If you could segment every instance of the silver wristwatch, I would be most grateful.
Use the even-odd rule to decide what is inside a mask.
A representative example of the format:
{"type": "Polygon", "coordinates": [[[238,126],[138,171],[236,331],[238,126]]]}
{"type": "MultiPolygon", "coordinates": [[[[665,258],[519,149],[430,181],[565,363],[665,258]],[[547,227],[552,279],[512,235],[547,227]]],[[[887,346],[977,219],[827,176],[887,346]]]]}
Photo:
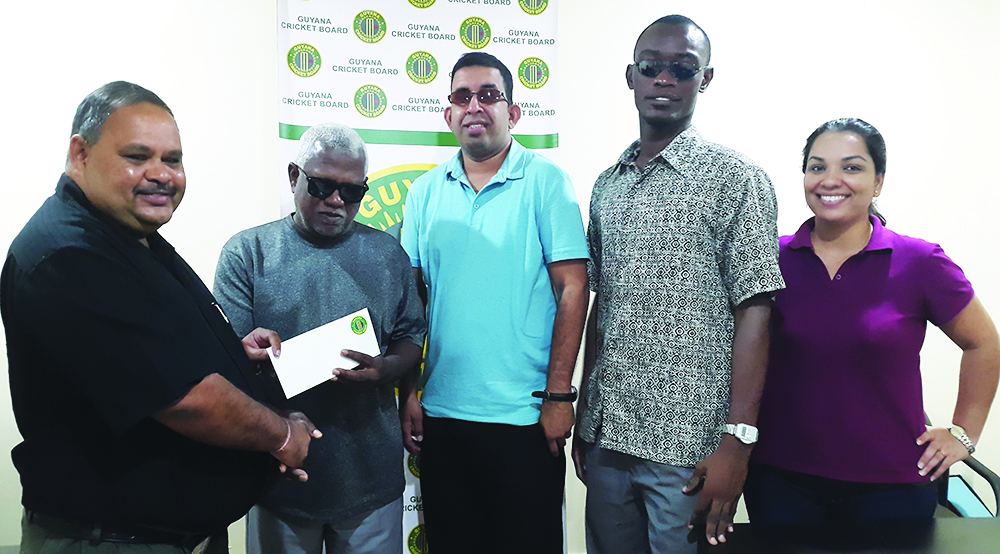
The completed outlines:
{"type": "Polygon", "coordinates": [[[970,455],[974,453],[975,447],[965,430],[959,426],[955,425],[948,428],[949,432],[960,441],[967,450],[970,455]]]}
{"type": "Polygon", "coordinates": [[[733,436],[743,443],[748,445],[753,444],[758,441],[758,430],[756,427],[742,423],[735,424],[727,423],[722,426],[722,432],[733,436]]]}

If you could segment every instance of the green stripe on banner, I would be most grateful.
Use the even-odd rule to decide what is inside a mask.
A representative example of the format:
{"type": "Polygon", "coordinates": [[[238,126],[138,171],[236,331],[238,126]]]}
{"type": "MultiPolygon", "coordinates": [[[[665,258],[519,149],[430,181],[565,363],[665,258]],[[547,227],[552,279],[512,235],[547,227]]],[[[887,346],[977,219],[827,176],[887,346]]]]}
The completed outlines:
{"type": "MultiPolygon", "coordinates": [[[[459,146],[453,134],[449,132],[437,132],[386,130],[355,129],[366,144],[384,144],[434,146],[459,146]]],[[[523,146],[530,149],[536,149],[555,148],[559,146],[558,133],[545,135],[512,135],[523,146]]],[[[279,137],[292,140],[298,140],[309,127],[279,123],[279,137]]]]}

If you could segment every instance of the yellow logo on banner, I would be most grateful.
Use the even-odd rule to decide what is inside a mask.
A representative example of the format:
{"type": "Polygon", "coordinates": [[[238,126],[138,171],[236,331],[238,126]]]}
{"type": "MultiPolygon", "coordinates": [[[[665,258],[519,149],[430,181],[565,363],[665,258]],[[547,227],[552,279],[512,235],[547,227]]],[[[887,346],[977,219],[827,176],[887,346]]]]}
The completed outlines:
{"type": "Polygon", "coordinates": [[[489,44],[491,37],[491,29],[486,21],[478,17],[471,17],[464,20],[460,26],[459,33],[463,44],[468,48],[477,50],[485,48],[489,44]]]}
{"type": "Polygon", "coordinates": [[[409,0],[409,2],[412,6],[423,9],[432,6],[436,0],[409,0]]]}
{"type": "Polygon", "coordinates": [[[407,74],[412,81],[419,84],[427,84],[433,81],[438,74],[438,65],[435,58],[429,52],[417,51],[410,55],[406,63],[406,68],[407,74]]]}
{"type": "Polygon", "coordinates": [[[410,554],[427,554],[427,545],[426,534],[424,528],[424,524],[419,524],[411,530],[408,536],[407,545],[410,554]]]}
{"type": "Polygon", "coordinates": [[[385,20],[382,15],[375,11],[371,10],[364,10],[357,15],[354,20],[354,31],[357,37],[364,42],[371,44],[379,42],[386,34],[387,25],[385,20]]]}
{"type": "Polygon", "coordinates": [[[550,72],[546,63],[538,57],[529,57],[522,61],[518,68],[518,78],[522,85],[529,89],[538,89],[544,86],[548,81],[550,72]]]}
{"type": "Polygon", "coordinates": [[[408,164],[388,168],[370,175],[368,183],[370,189],[362,201],[355,220],[371,227],[385,231],[402,223],[405,202],[409,187],[415,179],[436,166],[433,164],[408,164]]]}
{"type": "Polygon", "coordinates": [[[321,57],[319,51],[314,47],[308,44],[303,43],[294,46],[290,49],[287,55],[287,62],[290,70],[296,75],[300,77],[311,77],[320,71],[321,63],[321,57]]]}
{"type": "Polygon", "coordinates": [[[524,12],[530,15],[538,15],[544,12],[548,5],[548,0],[519,0],[518,4],[524,12]]]}
{"type": "Polygon", "coordinates": [[[379,87],[375,85],[363,85],[355,94],[354,102],[356,110],[362,115],[366,117],[373,118],[380,116],[385,112],[387,104],[387,98],[383,90],[379,87]]]}
{"type": "Polygon", "coordinates": [[[418,479],[420,478],[419,455],[408,454],[407,459],[407,467],[410,472],[414,477],[418,479]]]}

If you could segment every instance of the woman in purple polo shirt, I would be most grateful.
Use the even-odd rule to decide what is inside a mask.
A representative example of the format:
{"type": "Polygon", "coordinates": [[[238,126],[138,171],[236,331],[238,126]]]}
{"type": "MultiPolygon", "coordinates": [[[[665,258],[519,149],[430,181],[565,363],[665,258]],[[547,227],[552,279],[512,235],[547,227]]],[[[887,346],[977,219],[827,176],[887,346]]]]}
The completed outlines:
{"type": "Polygon", "coordinates": [[[815,217],[805,222],[795,234],[780,239],[780,264],[787,288],[776,294],[772,315],[771,357],[758,420],[760,440],[754,449],[744,494],[752,523],[809,523],[933,517],[937,498],[936,480],[950,465],[969,456],[982,430],[997,387],[1000,366],[1000,343],[994,325],[959,267],[935,244],[897,234],[884,227],[884,220],[874,209],[873,201],[882,191],[886,162],[885,143],[875,127],[858,119],[837,119],[820,126],[806,141],[803,163],[805,198],[815,217]],[[942,329],[963,351],[957,407],[950,427],[925,427],[919,357],[928,321],[942,329]]]}

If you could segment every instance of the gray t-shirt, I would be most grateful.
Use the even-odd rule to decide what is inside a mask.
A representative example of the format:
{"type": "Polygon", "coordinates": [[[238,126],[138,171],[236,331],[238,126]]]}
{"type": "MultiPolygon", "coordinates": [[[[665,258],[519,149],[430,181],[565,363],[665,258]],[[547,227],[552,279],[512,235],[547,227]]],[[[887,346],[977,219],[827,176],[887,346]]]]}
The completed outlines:
{"type": "MultiPolygon", "coordinates": [[[[352,233],[340,240],[322,244],[309,241],[296,231],[290,217],[238,233],[225,244],[216,271],[214,294],[238,334],[242,337],[258,326],[275,330],[282,339],[288,339],[366,307],[370,310],[374,331],[383,353],[390,344],[402,341],[423,345],[426,325],[408,257],[396,240],[386,233],[355,223],[352,233]]],[[[338,521],[384,506],[400,497],[404,488],[401,435],[393,383],[376,388],[359,384],[326,382],[289,400],[284,408],[303,411],[323,433],[323,438],[312,442],[303,468],[310,474],[308,483],[280,479],[258,504],[283,516],[311,520],[338,521]]],[[[352,367],[353,362],[330,352],[331,367],[352,367]]]]}

